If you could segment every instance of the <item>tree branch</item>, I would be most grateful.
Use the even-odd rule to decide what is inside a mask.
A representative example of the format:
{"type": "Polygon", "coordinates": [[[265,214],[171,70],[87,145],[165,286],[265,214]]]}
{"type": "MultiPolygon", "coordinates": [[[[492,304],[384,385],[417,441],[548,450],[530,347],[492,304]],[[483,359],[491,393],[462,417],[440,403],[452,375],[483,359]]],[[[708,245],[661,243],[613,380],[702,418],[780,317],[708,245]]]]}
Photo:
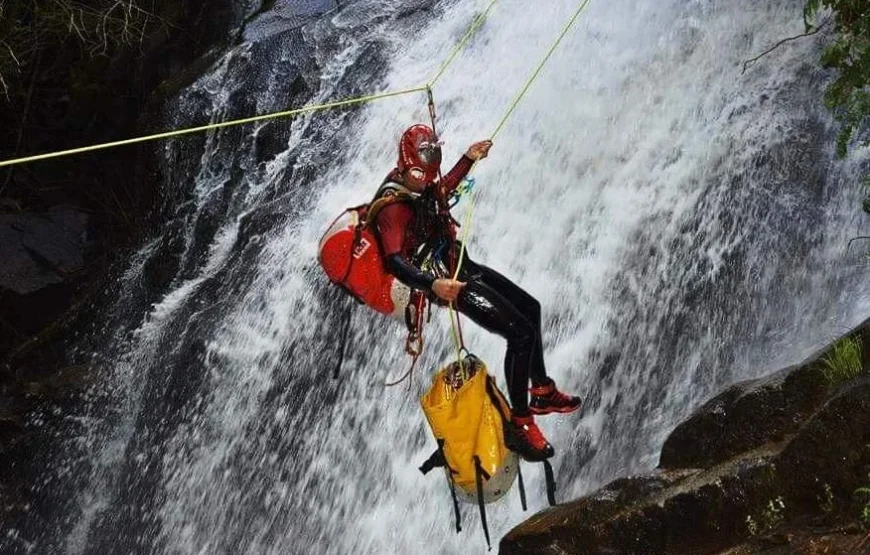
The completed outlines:
{"type": "Polygon", "coordinates": [[[851,247],[852,243],[861,240],[870,240],[870,236],[858,236],[850,239],[847,244],[847,250],[851,247]]]}
{"type": "Polygon", "coordinates": [[[793,41],[802,38],[814,35],[823,29],[830,21],[828,18],[812,31],[795,36],[786,38],[778,42],[767,50],[755,57],[743,62],[743,68],[741,73],[745,73],[749,65],[770,53],[785,43],[793,41]]]}

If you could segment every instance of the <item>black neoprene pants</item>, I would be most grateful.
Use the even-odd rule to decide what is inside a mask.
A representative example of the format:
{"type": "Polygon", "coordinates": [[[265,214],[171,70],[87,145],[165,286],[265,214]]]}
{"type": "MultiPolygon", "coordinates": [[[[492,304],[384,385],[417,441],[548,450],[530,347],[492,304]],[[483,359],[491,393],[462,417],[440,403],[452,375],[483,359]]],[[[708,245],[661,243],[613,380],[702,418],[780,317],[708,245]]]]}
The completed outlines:
{"type": "Polygon", "coordinates": [[[461,267],[459,279],[467,283],[458,296],[456,304],[457,310],[485,329],[508,340],[504,366],[504,371],[514,415],[524,416],[528,414],[528,395],[529,379],[536,385],[544,384],[547,380],[543,356],[540,302],[503,275],[483,265],[475,263],[466,257],[461,267]]]}

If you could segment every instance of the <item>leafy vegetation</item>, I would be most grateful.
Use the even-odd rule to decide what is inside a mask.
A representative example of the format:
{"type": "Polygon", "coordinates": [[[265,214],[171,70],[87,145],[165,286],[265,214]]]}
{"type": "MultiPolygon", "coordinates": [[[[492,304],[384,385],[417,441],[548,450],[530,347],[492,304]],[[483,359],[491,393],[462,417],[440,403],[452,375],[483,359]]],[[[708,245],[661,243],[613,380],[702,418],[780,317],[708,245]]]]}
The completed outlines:
{"type": "Polygon", "coordinates": [[[862,487],[855,491],[856,496],[864,500],[859,512],[859,523],[865,531],[870,531],[870,486],[862,487]]]}
{"type": "Polygon", "coordinates": [[[862,360],[862,344],[858,339],[851,337],[846,337],[838,342],[822,359],[823,371],[829,383],[835,385],[853,379],[858,376],[864,371],[862,360]]]}
{"type": "MultiPolygon", "coordinates": [[[[870,0],[807,0],[804,10],[804,18],[807,34],[818,28],[814,22],[821,11],[830,10],[834,28],[833,42],[827,46],[822,56],[823,66],[837,70],[837,77],[828,87],[825,94],[825,103],[832,110],[841,127],[837,140],[837,151],[839,156],[845,156],[850,142],[861,129],[870,113],[870,43],[870,0]]],[[[862,201],[862,209],[870,215],[870,193],[862,201]]],[[[870,136],[860,141],[862,145],[870,145],[870,136]]]]}
{"type": "Polygon", "coordinates": [[[820,509],[827,514],[832,513],[835,507],[834,500],[834,495],[831,486],[827,483],[823,483],[823,496],[819,497],[820,505],[820,509]]]}
{"type": "MultiPolygon", "coordinates": [[[[848,144],[870,113],[870,92],[866,89],[870,81],[870,0],[807,0],[804,11],[804,19],[808,32],[814,28],[814,22],[820,11],[831,9],[835,36],[832,43],[827,46],[822,56],[822,66],[837,70],[837,77],[829,86],[825,95],[825,103],[835,112],[835,116],[842,126],[837,142],[838,153],[843,157],[846,153],[848,144]]],[[[870,144],[870,140],[864,140],[863,144],[870,144]]]]}
{"type": "Polygon", "coordinates": [[[779,496],[774,499],[769,500],[756,519],[748,514],[745,520],[750,537],[765,534],[770,532],[780,525],[785,520],[785,504],[782,497],[779,496]]]}

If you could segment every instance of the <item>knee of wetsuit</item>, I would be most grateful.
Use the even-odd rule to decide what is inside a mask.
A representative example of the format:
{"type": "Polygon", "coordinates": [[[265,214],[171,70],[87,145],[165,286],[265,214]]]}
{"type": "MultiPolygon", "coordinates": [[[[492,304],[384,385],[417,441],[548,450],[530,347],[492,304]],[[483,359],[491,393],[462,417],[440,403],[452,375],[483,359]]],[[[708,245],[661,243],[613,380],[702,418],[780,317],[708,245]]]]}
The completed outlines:
{"type": "Polygon", "coordinates": [[[535,327],[529,319],[525,318],[521,318],[512,323],[509,327],[510,335],[507,339],[517,348],[531,348],[537,339],[537,335],[535,327]]]}
{"type": "Polygon", "coordinates": [[[531,302],[529,305],[531,312],[532,313],[527,315],[532,322],[536,322],[540,321],[541,315],[541,305],[539,301],[532,296],[531,302]]]}

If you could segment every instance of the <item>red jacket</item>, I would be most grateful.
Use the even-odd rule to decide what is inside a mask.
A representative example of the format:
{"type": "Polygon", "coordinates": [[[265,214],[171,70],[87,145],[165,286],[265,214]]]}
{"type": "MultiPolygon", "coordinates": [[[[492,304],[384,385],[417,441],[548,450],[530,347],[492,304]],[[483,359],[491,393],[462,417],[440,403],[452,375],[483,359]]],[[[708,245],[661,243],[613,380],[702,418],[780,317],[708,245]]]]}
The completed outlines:
{"type": "MultiPolygon", "coordinates": [[[[384,257],[388,257],[395,254],[401,254],[411,260],[419,247],[435,234],[448,230],[428,229],[432,227],[432,223],[419,221],[424,215],[417,211],[412,203],[404,202],[396,202],[382,209],[377,217],[377,225],[384,257]],[[430,225],[416,225],[421,223],[430,225]]],[[[474,162],[464,155],[444,177],[439,183],[430,185],[438,188],[437,193],[441,199],[447,199],[459,185],[470,169],[474,162]]]]}
{"type": "MultiPolygon", "coordinates": [[[[455,230],[446,207],[447,201],[475,162],[464,155],[438,183],[433,183],[415,200],[407,202],[396,202],[383,208],[377,216],[376,225],[386,268],[395,277],[413,289],[430,290],[436,276],[420,268],[424,254],[442,248],[436,262],[443,276],[452,269],[455,239],[455,230]]],[[[387,179],[387,183],[394,181],[395,171],[387,179]]]]}

